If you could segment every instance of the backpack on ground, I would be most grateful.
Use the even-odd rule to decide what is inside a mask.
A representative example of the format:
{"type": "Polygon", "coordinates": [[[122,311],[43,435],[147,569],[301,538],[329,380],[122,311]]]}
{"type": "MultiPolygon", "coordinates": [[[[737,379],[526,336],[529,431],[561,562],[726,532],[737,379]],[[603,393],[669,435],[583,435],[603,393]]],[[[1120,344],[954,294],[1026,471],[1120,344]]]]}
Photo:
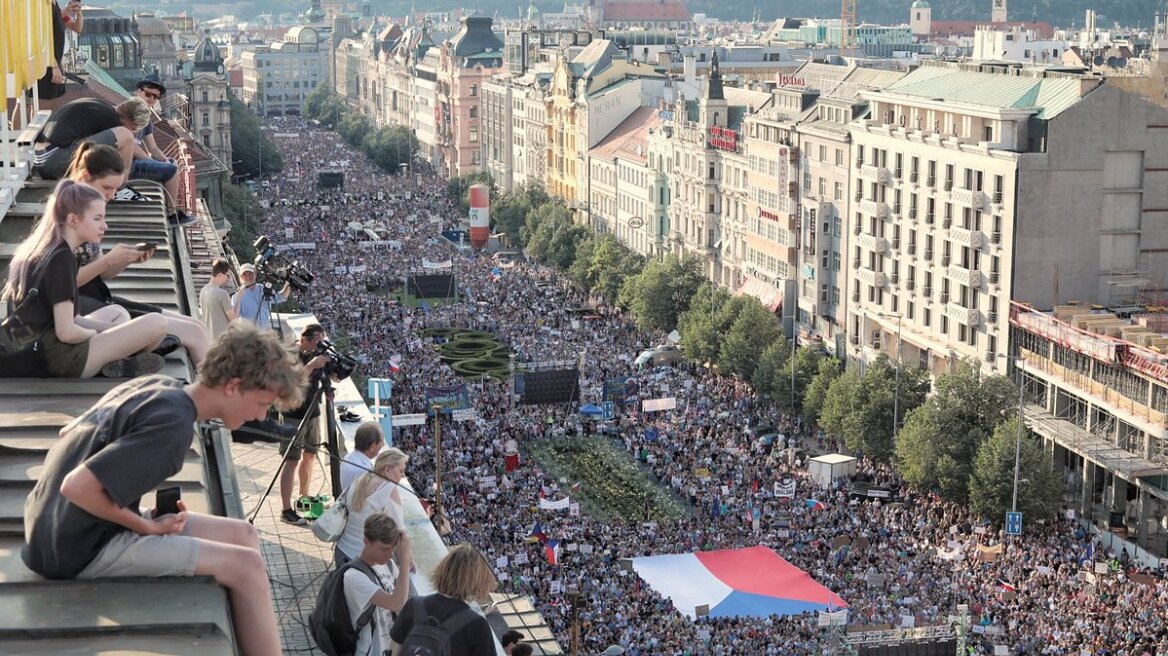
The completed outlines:
{"type": "Polygon", "coordinates": [[[361,571],[380,587],[380,580],[369,565],[357,557],[327,575],[317,596],[316,605],[309,617],[309,626],[310,632],[319,649],[327,656],[349,656],[355,653],[359,632],[372,623],[375,607],[372,603],[358,618],[356,628],[352,623],[344,591],[344,573],[352,567],[361,571]]]}
{"type": "Polygon", "coordinates": [[[452,656],[450,637],[473,621],[479,615],[469,607],[452,615],[444,622],[440,622],[433,616],[429,614],[426,608],[425,597],[415,597],[411,602],[413,606],[413,624],[402,645],[398,656],[452,656]]]}

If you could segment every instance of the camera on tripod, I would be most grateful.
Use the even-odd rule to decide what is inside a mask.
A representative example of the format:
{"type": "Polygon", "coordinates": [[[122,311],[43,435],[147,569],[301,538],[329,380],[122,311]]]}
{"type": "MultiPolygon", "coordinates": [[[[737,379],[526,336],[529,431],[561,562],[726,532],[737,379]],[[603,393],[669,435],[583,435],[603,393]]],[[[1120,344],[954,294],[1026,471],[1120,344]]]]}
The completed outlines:
{"type": "Polygon", "coordinates": [[[302,293],[309,289],[315,277],[311,272],[297,261],[289,259],[278,251],[266,236],[261,235],[255,241],[253,245],[257,253],[254,263],[257,274],[257,284],[261,284],[266,292],[272,290],[275,281],[286,283],[296,291],[302,293]]]}
{"type": "Polygon", "coordinates": [[[356,359],[349,355],[339,352],[328,340],[321,340],[318,345],[317,355],[322,355],[326,357],[328,363],[321,369],[323,382],[327,383],[334,379],[338,381],[348,378],[354,371],[358,363],[356,359]]]}

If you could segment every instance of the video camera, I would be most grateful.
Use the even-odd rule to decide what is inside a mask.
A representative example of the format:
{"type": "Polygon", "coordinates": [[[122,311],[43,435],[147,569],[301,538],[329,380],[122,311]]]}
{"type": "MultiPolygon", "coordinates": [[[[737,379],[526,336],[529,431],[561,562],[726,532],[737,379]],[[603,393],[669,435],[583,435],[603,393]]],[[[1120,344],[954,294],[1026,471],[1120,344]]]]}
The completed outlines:
{"type": "Polygon", "coordinates": [[[315,277],[308,269],[300,265],[298,261],[288,259],[285,255],[278,252],[267,237],[261,235],[255,241],[253,245],[257,253],[254,263],[257,274],[257,280],[266,290],[270,290],[274,285],[272,281],[279,281],[287,284],[295,290],[302,293],[309,289],[315,277]]]}
{"type": "Polygon", "coordinates": [[[355,358],[337,351],[333,344],[326,340],[321,340],[318,345],[317,355],[324,355],[328,361],[321,370],[324,382],[333,379],[340,381],[348,378],[354,371],[358,363],[355,358]]]}

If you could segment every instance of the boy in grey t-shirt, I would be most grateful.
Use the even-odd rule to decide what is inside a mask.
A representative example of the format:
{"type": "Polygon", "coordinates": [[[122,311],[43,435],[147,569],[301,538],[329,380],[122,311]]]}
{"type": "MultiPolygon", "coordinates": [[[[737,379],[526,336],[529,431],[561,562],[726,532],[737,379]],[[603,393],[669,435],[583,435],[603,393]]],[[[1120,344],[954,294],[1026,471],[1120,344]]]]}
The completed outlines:
{"type": "Polygon", "coordinates": [[[177,576],[210,575],[227,588],[242,654],[281,654],[266,572],[256,531],[247,521],[188,512],[180,500],[178,513],[157,516],[153,509],[142,511],[140,498],[180,471],[194,435],[194,423],[219,417],[230,430],[250,419],[265,417],[270,404],[298,405],[306,382],[300,360],[269,331],[260,332],[248,324],[234,324],[223,334],[203,360],[197,382],[189,384],[160,375],[133,379],[111,390],[99,402],[65,427],[47,456],[43,472],[24,504],[25,541],[21,557],[30,569],[48,578],[62,579],[131,576],[177,576]]]}
{"type": "Polygon", "coordinates": [[[222,259],[215,259],[212,264],[212,276],[209,282],[200,292],[200,315],[213,341],[225,331],[230,322],[238,317],[229,294],[223,287],[231,278],[231,268],[229,263],[222,259]]]}

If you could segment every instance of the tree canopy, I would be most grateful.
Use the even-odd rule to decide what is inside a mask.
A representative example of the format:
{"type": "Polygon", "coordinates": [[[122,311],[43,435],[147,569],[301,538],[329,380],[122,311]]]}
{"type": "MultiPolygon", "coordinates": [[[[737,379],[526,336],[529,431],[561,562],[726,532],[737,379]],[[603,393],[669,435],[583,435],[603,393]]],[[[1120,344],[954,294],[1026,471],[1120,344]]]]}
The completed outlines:
{"type": "MultiPolygon", "coordinates": [[[[619,295],[620,304],[630,309],[639,328],[669,331],[678,326],[678,319],[688,308],[703,280],[699,261],[692,257],[681,260],[665,257],[665,261],[650,261],[638,275],[627,278],[619,295]]],[[[685,344],[683,334],[683,348],[689,349],[685,344]]]]}
{"type": "Polygon", "coordinates": [[[257,178],[273,174],[282,170],[282,157],[271,138],[263,131],[256,115],[243,103],[230,95],[231,130],[232,152],[234,159],[230,166],[236,178],[250,177],[257,178]]]}
{"type": "Polygon", "coordinates": [[[978,368],[970,362],[963,362],[956,371],[938,377],[932,394],[925,403],[908,414],[896,445],[896,455],[900,470],[906,482],[920,489],[937,490],[945,499],[960,503],[967,503],[974,460],[983,443],[991,436],[998,425],[1016,412],[1018,392],[1017,387],[1003,376],[995,375],[982,379],[978,368]]]}
{"type": "MultiPolygon", "coordinates": [[[[863,369],[856,367],[848,370],[831,382],[824,398],[819,423],[828,432],[842,437],[849,449],[866,454],[879,462],[891,462],[894,452],[892,423],[896,402],[896,368],[886,355],[882,354],[863,369]]],[[[928,372],[913,367],[901,366],[899,415],[902,426],[906,416],[923,402],[929,390],[928,372]]]]}
{"type": "MultiPolygon", "coordinates": [[[[978,449],[969,486],[970,509],[980,517],[996,521],[1004,521],[1005,513],[1012,507],[1017,433],[1019,419],[1015,416],[1000,422],[991,435],[978,449]]],[[[1020,444],[1019,463],[1018,509],[1028,520],[1053,519],[1059,510],[1062,502],[1063,483],[1050,453],[1044,450],[1041,443],[1027,428],[1023,428],[1020,444]]]]}

